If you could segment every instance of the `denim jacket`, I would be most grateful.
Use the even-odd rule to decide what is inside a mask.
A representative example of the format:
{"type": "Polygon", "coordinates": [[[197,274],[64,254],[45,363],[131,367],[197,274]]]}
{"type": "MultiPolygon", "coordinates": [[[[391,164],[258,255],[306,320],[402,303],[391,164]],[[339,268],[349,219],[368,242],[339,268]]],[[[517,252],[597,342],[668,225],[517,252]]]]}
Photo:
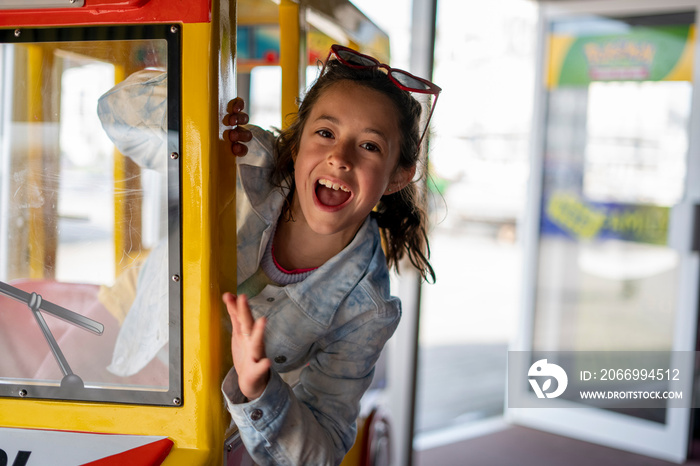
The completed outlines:
{"type": "MultiPolygon", "coordinates": [[[[239,389],[235,369],[231,369],[224,380],[222,387],[228,409],[253,460],[258,464],[307,465],[339,464],[354,442],[360,399],[371,383],[375,364],[385,344],[397,327],[400,317],[400,301],[389,293],[389,275],[376,221],[368,217],[350,244],[301,282],[283,287],[270,285],[249,301],[254,318],[266,316],[265,343],[266,355],[272,363],[268,385],[260,397],[247,403],[239,389]],[[279,375],[301,368],[298,383],[292,387],[279,375]]],[[[257,271],[273,227],[282,210],[286,194],[269,183],[272,159],[273,135],[259,128],[251,126],[254,138],[248,145],[250,153],[238,160],[237,192],[238,280],[239,285],[257,271]]]]}

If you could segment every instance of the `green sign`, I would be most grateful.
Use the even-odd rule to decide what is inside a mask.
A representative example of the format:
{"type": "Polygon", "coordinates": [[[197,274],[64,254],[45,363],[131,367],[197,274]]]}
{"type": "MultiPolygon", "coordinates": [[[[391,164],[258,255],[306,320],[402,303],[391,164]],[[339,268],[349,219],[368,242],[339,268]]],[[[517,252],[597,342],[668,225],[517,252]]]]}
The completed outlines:
{"type": "Polygon", "coordinates": [[[583,35],[578,37],[562,34],[551,34],[550,39],[550,46],[548,83],[550,87],[566,85],[581,86],[596,81],[637,81],[692,80],[693,39],[695,34],[695,25],[670,25],[649,27],[630,27],[628,34],[604,35],[583,35]]]}

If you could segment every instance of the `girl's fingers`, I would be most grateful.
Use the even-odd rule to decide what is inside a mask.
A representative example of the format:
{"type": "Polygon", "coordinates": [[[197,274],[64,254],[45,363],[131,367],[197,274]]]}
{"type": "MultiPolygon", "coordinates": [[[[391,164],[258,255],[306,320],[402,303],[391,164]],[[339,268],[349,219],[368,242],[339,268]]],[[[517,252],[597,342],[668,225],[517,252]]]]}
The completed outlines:
{"type": "Polygon", "coordinates": [[[227,107],[227,112],[230,113],[235,113],[240,112],[243,110],[244,106],[244,101],[241,97],[236,97],[228,102],[227,107]]]}
{"type": "Polygon", "coordinates": [[[251,336],[254,338],[259,339],[261,344],[263,344],[264,329],[265,325],[265,318],[261,318],[256,321],[253,317],[248,304],[247,296],[243,295],[237,296],[227,292],[221,296],[225,304],[231,320],[233,333],[239,335],[251,336]]]}
{"type": "Polygon", "coordinates": [[[244,295],[240,295],[237,300],[237,310],[236,317],[240,325],[240,330],[242,334],[247,335],[251,335],[253,328],[254,320],[248,304],[247,297],[244,295]]]}
{"type": "Polygon", "coordinates": [[[232,326],[232,334],[236,336],[236,338],[240,338],[241,332],[242,334],[241,325],[239,319],[237,318],[237,314],[235,311],[232,313],[230,313],[230,315],[232,326]]]}
{"type": "Polygon", "coordinates": [[[248,152],[248,147],[243,144],[239,143],[233,143],[231,146],[231,152],[232,152],[234,156],[238,157],[245,156],[248,152]]]}
{"type": "Polygon", "coordinates": [[[255,399],[262,395],[269,380],[269,370],[272,362],[265,356],[264,337],[266,321],[264,317],[254,320],[245,295],[236,296],[230,293],[224,293],[222,297],[230,317],[233,331],[231,346],[234,366],[238,373],[240,390],[248,399],[255,399]]]}
{"type": "Polygon", "coordinates": [[[229,126],[244,125],[248,123],[249,119],[249,114],[242,112],[237,113],[231,113],[225,115],[222,121],[224,125],[229,126]]]}
{"type": "Polygon", "coordinates": [[[225,138],[232,142],[249,142],[252,138],[252,132],[245,128],[237,127],[230,130],[225,130],[225,138]]]}
{"type": "Polygon", "coordinates": [[[239,157],[247,154],[248,148],[243,144],[252,140],[252,133],[250,130],[240,126],[248,123],[249,119],[248,114],[243,112],[244,104],[243,99],[237,97],[228,102],[227,107],[227,112],[222,121],[225,126],[231,126],[234,128],[225,130],[223,134],[224,140],[231,142],[231,151],[233,155],[239,157]]]}
{"type": "Polygon", "coordinates": [[[223,296],[223,300],[226,305],[227,309],[232,325],[232,333],[236,335],[240,335],[241,331],[241,326],[239,321],[237,317],[238,312],[237,309],[238,305],[236,296],[230,293],[226,292],[223,296]]]}
{"type": "Polygon", "coordinates": [[[252,353],[253,361],[258,362],[266,358],[264,343],[264,331],[266,323],[266,320],[263,316],[254,322],[253,327],[251,333],[252,353]]]}
{"type": "Polygon", "coordinates": [[[228,312],[231,317],[235,309],[236,305],[236,296],[229,292],[225,292],[222,296],[222,299],[226,306],[228,312]]]}
{"type": "Polygon", "coordinates": [[[249,119],[248,113],[240,112],[236,114],[236,124],[239,125],[244,125],[248,123],[249,119]]]}
{"type": "Polygon", "coordinates": [[[232,129],[224,131],[224,140],[227,140],[231,142],[231,151],[233,155],[238,157],[246,155],[248,151],[248,147],[244,144],[252,140],[252,132],[246,128],[240,127],[236,127],[232,129]]]}
{"type": "MultiPolygon", "coordinates": [[[[268,372],[271,366],[271,361],[267,358],[263,358],[256,363],[256,372],[258,376],[259,381],[263,387],[267,385],[269,374],[268,372]]],[[[256,398],[260,395],[258,395],[254,398],[256,398]]]]}

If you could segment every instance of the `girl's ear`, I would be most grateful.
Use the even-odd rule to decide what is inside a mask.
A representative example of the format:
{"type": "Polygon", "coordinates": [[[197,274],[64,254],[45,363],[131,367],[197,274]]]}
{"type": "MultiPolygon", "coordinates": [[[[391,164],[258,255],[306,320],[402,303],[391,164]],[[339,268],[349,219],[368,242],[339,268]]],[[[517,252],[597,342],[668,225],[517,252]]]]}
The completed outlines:
{"type": "Polygon", "coordinates": [[[414,165],[408,168],[399,168],[392,178],[387,188],[387,193],[391,193],[399,191],[408,185],[413,179],[415,175],[416,171],[416,166],[414,165]]]}

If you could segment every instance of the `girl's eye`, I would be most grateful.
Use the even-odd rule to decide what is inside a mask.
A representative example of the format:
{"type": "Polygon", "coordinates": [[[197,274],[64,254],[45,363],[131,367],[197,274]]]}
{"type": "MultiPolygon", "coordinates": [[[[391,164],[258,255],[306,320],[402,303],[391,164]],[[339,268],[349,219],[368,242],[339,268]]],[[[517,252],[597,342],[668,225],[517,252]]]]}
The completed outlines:
{"type": "Polygon", "coordinates": [[[369,142],[365,143],[364,143],[360,146],[366,150],[373,152],[379,152],[380,150],[379,146],[369,142]]]}
{"type": "Polygon", "coordinates": [[[320,130],[316,131],[317,132],[315,133],[324,138],[332,138],[333,136],[331,132],[327,130],[323,129],[320,130]]]}

